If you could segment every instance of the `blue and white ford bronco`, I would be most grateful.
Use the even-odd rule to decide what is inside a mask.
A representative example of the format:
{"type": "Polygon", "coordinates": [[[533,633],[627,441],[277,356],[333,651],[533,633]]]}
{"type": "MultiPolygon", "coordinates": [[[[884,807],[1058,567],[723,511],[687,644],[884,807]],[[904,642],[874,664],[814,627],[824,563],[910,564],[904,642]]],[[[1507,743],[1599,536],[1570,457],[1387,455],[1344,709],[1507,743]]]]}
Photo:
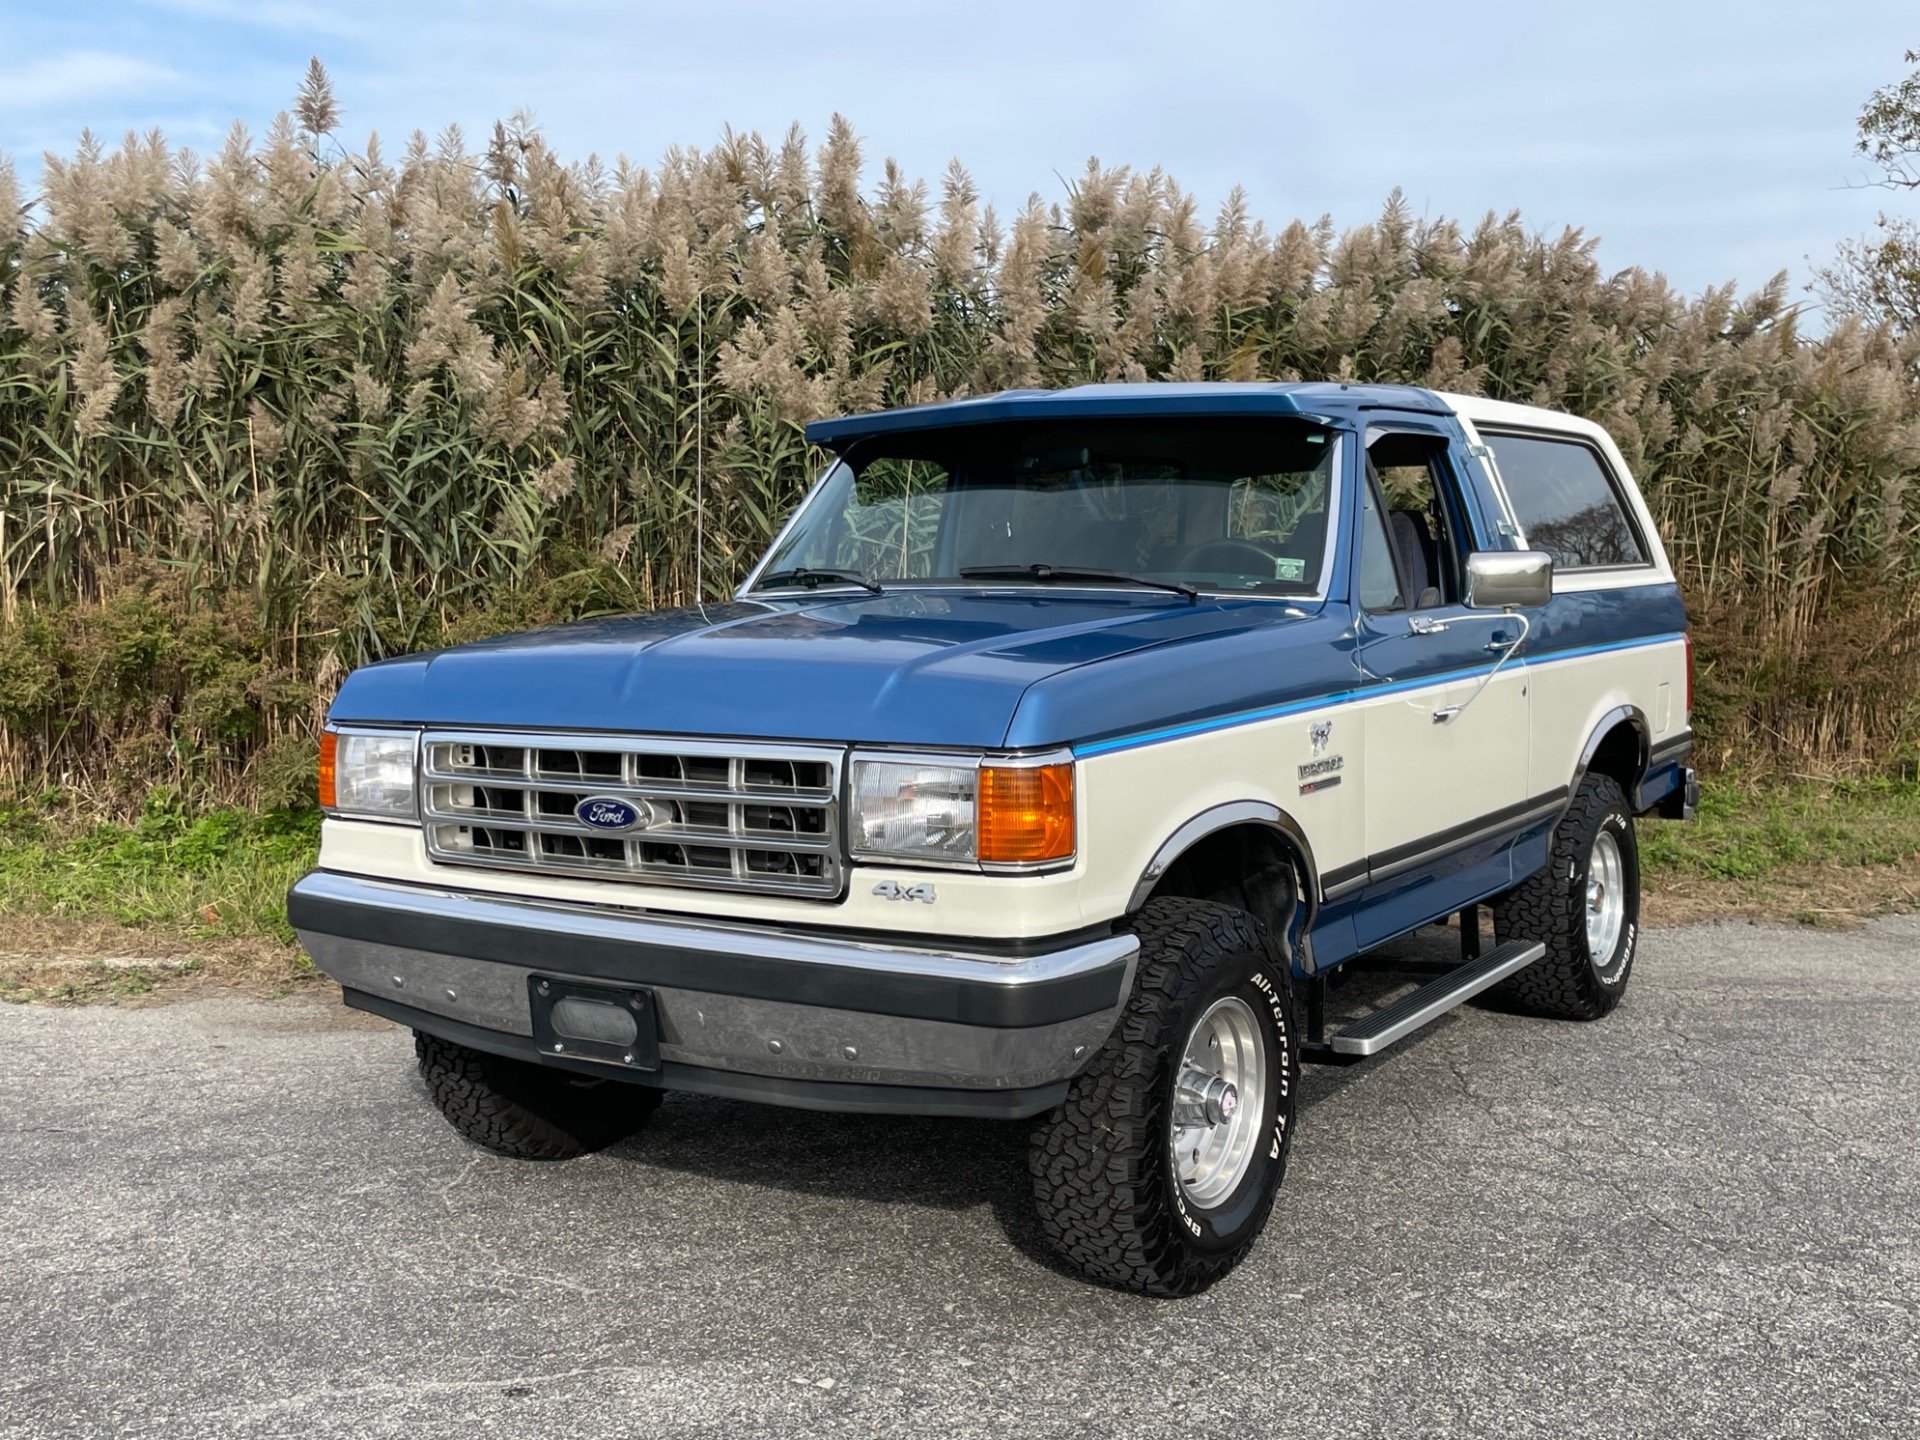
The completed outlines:
{"type": "Polygon", "coordinates": [[[1107,385],[1002,395],[816,423],[807,438],[837,457],[730,603],[566,625],[361,668],[340,689],[323,741],[321,859],[288,897],[291,922],[350,1004],[411,1027],[429,1091],[458,1131],[505,1154],[560,1159],[631,1134],[671,1089],[820,1109],[1002,1117],[1031,1122],[1030,1178],[1045,1234],[1089,1278],[1156,1294],[1192,1293],[1232,1268],[1263,1229],[1290,1154],[1301,1061],[1356,1061],[1484,991],[1515,1011],[1590,1021],[1612,1011],[1629,981],[1638,937],[1637,814],[1690,815],[1690,653],[1683,605],[1654,524],[1616,446],[1598,426],[1556,412],[1405,387],[1328,384],[1107,385]],[[1458,913],[1461,961],[1375,1013],[1330,1027],[1328,979],[1356,956],[1458,913]],[[1491,908],[1495,943],[1481,948],[1480,904],[1491,908]]]}

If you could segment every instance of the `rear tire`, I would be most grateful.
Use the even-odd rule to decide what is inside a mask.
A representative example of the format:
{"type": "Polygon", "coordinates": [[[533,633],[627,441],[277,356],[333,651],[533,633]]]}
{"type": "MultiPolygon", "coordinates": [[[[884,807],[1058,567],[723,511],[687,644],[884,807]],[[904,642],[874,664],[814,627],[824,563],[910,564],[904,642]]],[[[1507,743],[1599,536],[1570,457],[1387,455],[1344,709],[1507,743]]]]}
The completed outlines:
{"type": "Polygon", "coordinates": [[[1289,967],[1257,920],[1242,910],[1196,899],[1159,899],[1142,910],[1135,927],[1142,943],[1134,985],[1112,1034],[1057,1107],[1031,1133],[1029,1164],[1038,1212],[1050,1246],[1092,1279],[1147,1294],[1178,1297],[1206,1288],[1241,1262],[1265,1225],[1284,1173],[1293,1135],[1299,1062],[1289,967]],[[1222,1089],[1199,1087],[1201,1077],[1224,1082],[1240,1076],[1231,1101],[1222,1089]]]}
{"type": "Polygon", "coordinates": [[[637,1131],[661,1104],[662,1091],[494,1055],[415,1031],[415,1049],[420,1071],[432,1099],[452,1126],[468,1140],[501,1155],[532,1160],[568,1160],[617,1142],[637,1131]]]}
{"type": "Polygon", "coordinates": [[[1546,954],[1493,989],[1490,997],[1512,1009],[1553,1018],[1595,1020],[1616,1008],[1630,979],[1639,936],[1640,874],[1632,817],[1621,785],[1608,775],[1586,775],[1554,832],[1547,866],[1492,902],[1496,934],[1501,942],[1517,939],[1544,941],[1546,954]]]}

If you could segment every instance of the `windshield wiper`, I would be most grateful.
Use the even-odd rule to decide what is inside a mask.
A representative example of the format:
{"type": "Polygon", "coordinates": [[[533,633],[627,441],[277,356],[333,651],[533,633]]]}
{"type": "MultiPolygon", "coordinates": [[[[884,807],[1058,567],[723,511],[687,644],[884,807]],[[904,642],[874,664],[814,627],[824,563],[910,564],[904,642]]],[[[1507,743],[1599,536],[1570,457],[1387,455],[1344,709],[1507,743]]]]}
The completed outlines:
{"type": "Polygon", "coordinates": [[[1036,563],[1029,565],[1003,565],[962,567],[958,573],[962,579],[1026,579],[1043,583],[1060,582],[1103,581],[1135,584],[1164,590],[1183,595],[1192,603],[1197,603],[1202,593],[1194,586],[1183,582],[1155,579],[1122,571],[1036,563]]]}
{"type": "Polygon", "coordinates": [[[821,583],[836,582],[851,584],[867,590],[876,595],[885,594],[881,586],[857,570],[839,568],[795,567],[763,575],[756,583],[756,589],[784,584],[796,584],[808,589],[816,589],[821,583]]]}

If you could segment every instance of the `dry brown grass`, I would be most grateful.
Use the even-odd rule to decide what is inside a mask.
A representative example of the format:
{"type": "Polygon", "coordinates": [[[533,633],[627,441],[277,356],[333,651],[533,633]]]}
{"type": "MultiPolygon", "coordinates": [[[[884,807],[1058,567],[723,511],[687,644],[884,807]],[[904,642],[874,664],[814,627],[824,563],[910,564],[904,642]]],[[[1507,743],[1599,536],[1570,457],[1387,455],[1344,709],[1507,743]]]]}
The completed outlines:
{"type": "Polygon", "coordinates": [[[5,950],[0,952],[0,1001],[57,1003],[134,1002],[230,991],[269,999],[296,993],[324,993],[327,983],[297,947],[266,938],[210,940],[164,926],[128,927],[108,922],[9,914],[5,950]]]}
{"type": "Polygon", "coordinates": [[[1717,919],[1735,919],[1802,924],[1819,928],[1851,928],[1880,915],[1920,912],[1920,856],[1868,867],[1835,863],[1782,867],[1763,877],[1734,879],[1698,876],[1664,876],[1649,885],[1643,897],[1643,921],[1650,928],[1666,928],[1717,919]]]}

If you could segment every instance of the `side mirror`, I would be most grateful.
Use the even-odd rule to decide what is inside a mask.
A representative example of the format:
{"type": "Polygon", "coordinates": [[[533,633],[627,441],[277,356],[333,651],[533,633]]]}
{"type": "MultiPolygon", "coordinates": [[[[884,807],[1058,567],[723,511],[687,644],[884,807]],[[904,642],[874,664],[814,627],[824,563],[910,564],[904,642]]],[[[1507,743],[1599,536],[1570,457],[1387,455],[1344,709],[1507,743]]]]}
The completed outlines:
{"type": "Polygon", "coordinates": [[[1552,598],[1553,561],[1549,554],[1540,551],[1472,552],[1466,560],[1466,604],[1469,608],[1491,610],[1537,608],[1547,605],[1552,598]]]}

